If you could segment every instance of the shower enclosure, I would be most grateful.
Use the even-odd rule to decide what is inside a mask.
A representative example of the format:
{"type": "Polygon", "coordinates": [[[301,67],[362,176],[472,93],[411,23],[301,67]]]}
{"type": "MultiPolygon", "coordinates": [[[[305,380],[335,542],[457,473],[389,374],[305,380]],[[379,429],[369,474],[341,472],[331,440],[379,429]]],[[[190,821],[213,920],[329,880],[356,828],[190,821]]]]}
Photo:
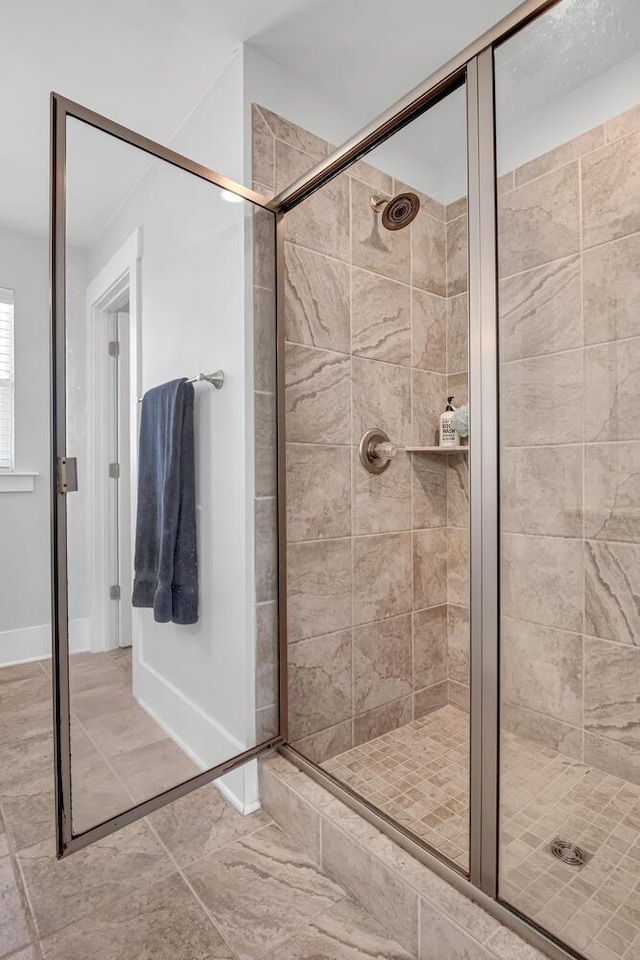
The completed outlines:
{"type": "MultiPolygon", "coordinates": [[[[242,764],[274,745],[428,864],[554,957],[633,958],[640,955],[639,563],[640,351],[640,105],[640,18],[631,2],[529,1],[339,150],[259,103],[253,106],[253,192],[248,192],[119,128],[115,136],[253,202],[251,278],[255,476],[255,633],[256,693],[250,738],[235,737],[244,749],[209,763],[208,770],[74,836],[62,825],[71,801],[65,583],[58,594],[59,832],[71,850],[242,764]],[[449,397],[458,410],[459,446],[439,446],[438,423],[449,397]],[[279,690],[276,681],[275,625],[279,633],[279,690]]],[[[111,134],[113,126],[93,116],[89,122],[111,134]]],[[[65,303],[57,302],[54,320],[62,324],[65,303]]]]}

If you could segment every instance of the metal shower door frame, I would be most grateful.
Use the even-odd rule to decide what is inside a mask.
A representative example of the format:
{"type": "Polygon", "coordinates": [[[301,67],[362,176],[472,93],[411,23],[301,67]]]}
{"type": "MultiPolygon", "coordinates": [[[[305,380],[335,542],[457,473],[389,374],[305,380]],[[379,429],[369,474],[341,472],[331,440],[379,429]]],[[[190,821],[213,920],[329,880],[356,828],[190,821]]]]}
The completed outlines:
{"type": "MultiPolygon", "coordinates": [[[[52,581],[52,654],[56,851],[58,859],[71,854],[258,757],[284,741],[283,730],[263,742],[78,834],[73,833],[72,809],[69,663],[67,535],[67,498],[74,490],[65,481],[67,463],[66,436],[66,178],[67,118],[76,119],[212,184],[233,193],[273,214],[277,258],[282,247],[282,215],[274,202],[222,175],[80,105],[54,92],[51,96],[50,239],[51,379],[51,559],[52,581]]],[[[278,432],[278,495],[284,498],[284,435],[278,432]]],[[[278,534],[279,570],[286,569],[286,541],[281,523],[278,534]]],[[[279,628],[281,633],[286,630],[286,605],[282,604],[283,584],[279,583],[279,606],[284,612],[279,628]]],[[[281,367],[284,332],[278,329],[277,366],[281,367]]],[[[276,284],[276,313],[282,317],[282,285],[276,284]]],[[[280,688],[286,691],[286,661],[280,663],[280,688]]],[[[282,264],[276,271],[276,276],[282,276],[282,264]]]]}

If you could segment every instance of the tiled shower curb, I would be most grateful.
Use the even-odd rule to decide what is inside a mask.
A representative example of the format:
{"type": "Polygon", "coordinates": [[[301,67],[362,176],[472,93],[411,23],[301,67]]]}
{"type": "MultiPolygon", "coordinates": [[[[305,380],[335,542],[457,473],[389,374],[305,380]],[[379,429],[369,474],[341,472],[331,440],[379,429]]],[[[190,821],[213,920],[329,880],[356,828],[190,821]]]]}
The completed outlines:
{"type": "Polygon", "coordinates": [[[271,756],[260,764],[260,789],[262,805],[283,830],[295,840],[326,874],[338,882],[384,925],[388,933],[418,960],[546,960],[546,956],[502,924],[479,906],[409,854],[282,756],[271,756]]]}

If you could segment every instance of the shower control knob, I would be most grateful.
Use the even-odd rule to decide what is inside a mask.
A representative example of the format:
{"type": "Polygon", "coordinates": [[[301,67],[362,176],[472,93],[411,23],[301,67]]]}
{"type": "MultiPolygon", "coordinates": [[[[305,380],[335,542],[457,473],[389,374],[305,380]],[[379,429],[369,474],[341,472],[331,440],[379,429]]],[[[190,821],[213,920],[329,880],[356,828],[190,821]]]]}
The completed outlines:
{"type": "Polygon", "coordinates": [[[360,460],[367,471],[373,474],[379,474],[388,468],[393,458],[397,455],[398,449],[395,444],[391,442],[387,434],[379,428],[373,428],[365,433],[361,439],[359,448],[360,460]]]}

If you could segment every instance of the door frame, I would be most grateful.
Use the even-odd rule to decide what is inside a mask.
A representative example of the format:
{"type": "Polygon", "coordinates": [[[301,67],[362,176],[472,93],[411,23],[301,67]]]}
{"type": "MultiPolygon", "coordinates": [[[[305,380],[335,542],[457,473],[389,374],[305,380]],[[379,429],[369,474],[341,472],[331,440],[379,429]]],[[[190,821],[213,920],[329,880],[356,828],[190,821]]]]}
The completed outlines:
{"type": "MultiPolygon", "coordinates": [[[[106,625],[115,618],[109,597],[108,540],[114,533],[108,530],[110,519],[102,508],[107,498],[109,478],[107,474],[109,455],[103,412],[109,405],[109,385],[107,372],[108,346],[111,336],[107,326],[108,317],[118,310],[125,300],[129,303],[128,346],[122,361],[128,364],[129,400],[127,412],[121,409],[122,397],[118,397],[119,413],[128,418],[129,448],[128,453],[130,468],[128,489],[124,490],[121,483],[119,494],[126,501],[130,515],[134,515],[137,491],[133,479],[137,474],[137,445],[135,441],[138,417],[137,402],[130,400],[138,395],[140,380],[139,358],[141,289],[140,282],[143,233],[138,227],[88,285],[86,294],[87,342],[87,368],[90,378],[88,393],[87,418],[89,445],[87,464],[89,497],[89,541],[90,599],[89,628],[91,653],[114,648],[107,634],[106,625]]],[[[127,543],[123,543],[120,565],[120,583],[131,583],[134,535],[132,530],[127,543]]],[[[135,635],[136,618],[132,609],[131,635],[135,635]]],[[[117,530],[117,537],[122,542],[121,530],[117,530]]]]}
{"type": "MultiPolygon", "coordinates": [[[[208,182],[237,195],[274,214],[274,232],[281,236],[279,225],[280,215],[276,204],[242,185],[56,93],[51,92],[50,211],[51,399],[51,520],[52,618],[53,660],[52,666],[56,835],[56,855],[62,858],[212,781],[281,744],[284,739],[280,731],[265,741],[79,834],[73,832],[72,817],[67,545],[67,496],[76,489],[71,462],[67,461],[66,438],[66,172],[67,118],[73,118],[111,135],[208,182]]],[[[284,539],[279,537],[279,570],[284,565],[284,539]]],[[[137,374],[139,359],[136,350],[131,365],[137,374]]],[[[282,291],[279,286],[277,293],[278,306],[282,304],[282,291]]],[[[284,466],[279,463],[279,477],[284,477],[284,466]]],[[[278,437],[278,449],[282,450],[283,440],[278,437]]],[[[286,675],[286,662],[280,668],[286,675]]],[[[139,283],[135,292],[139,299],[139,283]]],[[[129,250],[128,265],[133,253],[129,250]]]]}

